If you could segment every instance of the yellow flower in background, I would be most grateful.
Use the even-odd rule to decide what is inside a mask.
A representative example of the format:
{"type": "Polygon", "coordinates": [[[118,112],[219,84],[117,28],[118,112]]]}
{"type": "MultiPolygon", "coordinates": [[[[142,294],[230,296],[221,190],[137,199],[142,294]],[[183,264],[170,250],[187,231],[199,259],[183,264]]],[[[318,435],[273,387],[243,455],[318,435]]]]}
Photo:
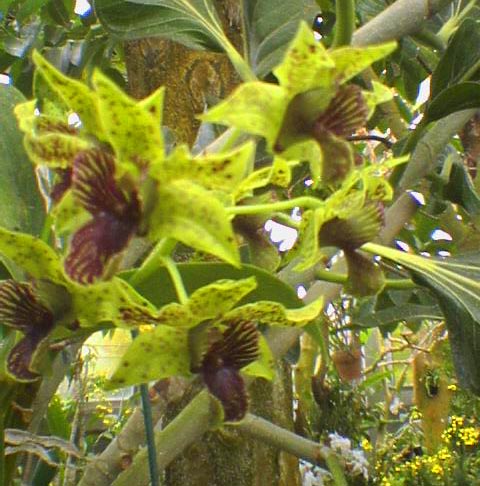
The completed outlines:
{"type": "Polygon", "coordinates": [[[447,389],[450,391],[454,392],[457,391],[457,386],[455,384],[452,384],[448,385],[447,389]]]}
{"type": "Polygon", "coordinates": [[[466,427],[459,430],[458,433],[460,439],[464,444],[468,446],[472,446],[478,443],[480,435],[479,431],[473,427],[466,427]]]}
{"type": "Polygon", "coordinates": [[[361,446],[363,450],[367,452],[372,450],[373,449],[372,445],[368,439],[364,438],[361,442],[361,446]]]}

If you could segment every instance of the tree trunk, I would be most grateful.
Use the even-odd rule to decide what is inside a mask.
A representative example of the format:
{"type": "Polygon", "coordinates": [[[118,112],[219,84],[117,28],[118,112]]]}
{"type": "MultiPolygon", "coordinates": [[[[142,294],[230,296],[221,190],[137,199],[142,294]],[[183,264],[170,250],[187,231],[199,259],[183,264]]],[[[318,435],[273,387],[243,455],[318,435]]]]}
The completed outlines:
{"type": "MultiPolygon", "coordinates": [[[[298,459],[277,449],[243,436],[233,426],[209,433],[201,441],[191,446],[169,466],[166,473],[164,486],[203,486],[207,484],[211,486],[300,486],[298,459]]],[[[250,401],[250,411],[288,430],[293,430],[291,367],[285,363],[277,367],[277,378],[272,382],[257,378],[249,387],[250,401]]],[[[169,417],[174,417],[180,410],[172,407],[169,417]]]]}

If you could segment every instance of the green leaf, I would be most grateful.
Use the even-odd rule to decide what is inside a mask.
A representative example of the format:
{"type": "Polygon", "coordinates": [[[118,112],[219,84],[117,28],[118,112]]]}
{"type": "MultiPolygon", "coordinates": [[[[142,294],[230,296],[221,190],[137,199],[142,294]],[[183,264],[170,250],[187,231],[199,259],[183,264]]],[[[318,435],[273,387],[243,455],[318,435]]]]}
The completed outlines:
{"type": "Polygon", "coordinates": [[[250,64],[259,78],[263,78],[281,61],[289,43],[295,35],[302,16],[303,0],[291,0],[287,2],[280,0],[253,0],[244,3],[247,28],[250,64]]]}
{"type": "Polygon", "coordinates": [[[155,36],[165,37],[183,44],[189,47],[221,51],[224,45],[224,34],[214,6],[212,0],[163,0],[161,3],[155,0],[95,0],[95,10],[99,19],[105,28],[117,37],[123,40],[129,40],[155,36]]]}
{"type": "Polygon", "coordinates": [[[440,60],[432,76],[431,83],[431,99],[433,100],[444,90],[449,87],[462,81],[468,81],[468,79],[464,79],[467,74],[473,74],[472,69],[478,71],[478,63],[480,60],[480,33],[477,22],[473,19],[466,18],[462,23],[452,38],[444,54],[440,60]]]}
{"type": "Polygon", "coordinates": [[[41,234],[44,218],[44,207],[37,185],[33,168],[24,150],[22,140],[23,136],[17,126],[17,122],[13,112],[15,104],[23,102],[24,98],[22,94],[12,86],[0,85],[0,179],[1,183],[0,196],[0,226],[13,230],[22,231],[36,235],[41,234]]]}
{"type": "Polygon", "coordinates": [[[164,237],[173,238],[193,248],[216,256],[234,265],[239,265],[239,255],[229,217],[221,203],[210,193],[201,187],[187,180],[177,180],[169,183],[164,186],[160,184],[158,188],[158,200],[150,217],[150,236],[154,241],[164,237]]]}
{"type": "Polygon", "coordinates": [[[96,96],[88,86],[80,81],[74,80],[66,76],[61,73],[41,56],[36,50],[33,54],[33,59],[38,70],[50,86],[71,109],[78,114],[86,130],[102,140],[104,139],[102,125],[99,119],[96,96]]]}
{"type": "Polygon", "coordinates": [[[264,136],[270,147],[273,147],[282,123],[289,99],[288,93],[282,88],[272,84],[260,82],[248,82],[240,85],[230,97],[199,117],[203,121],[231,126],[248,133],[264,136]]]}
{"type": "Polygon", "coordinates": [[[369,311],[363,314],[355,315],[352,319],[352,324],[367,328],[378,327],[386,327],[399,322],[406,321],[407,323],[420,322],[424,320],[443,320],[444,316],[439,307],[419,304],[408,303],[401,305],[393,306],[385,309],[377,310],[374,312],[369,311]]]}
{"type": "Polygon", "coordinates": [[[475,253],[442,260],[422,257],[406,253],[379,245],[369,243],[361,249],[381,256],[403,266],[410,271],[415,281],[431,290],[438,300],[439,305],[445,317],[452,351],[453,360],[460,384],[480,395],[480,369],[478,365],[478,357],[480,349],[480,275],[479,254],[475,253]]]}
{"type": "MultiPolygon", "coordinates": [[[[232,279],[237,280],[244,279],[254,276],[257,282],[257,287],[247,294],[239,303],[240,304],[262,300],[269,300],[281,303],[290,308],[300,307],[302,303],[298,298],[294,289],[268,272],[252,265],[243,265],[239,268],[223,263],[213,262],[211,263],[179,263],[177,266],[188,294],[192,295],[196,290],[221,279],[232,279]]],[[[158,267],[153,273],[135,285],[136,290],[158,308],[177,300],[176,293],[165,267],[158,267]],[[163,283],[159,290],[159,282],[163,283]]],[[[122,278],[129,280],[135,275],[135,271],[129,271],[121,274],[122,278]]]]}
{"type": "Polygon", "coordinates": [[[480,83],[476,82],[464,82],[449,87],[440,92],[429,104],[426,113],[426,117],[429,122],[435,121],[457,111],[467,109],[480,107],[480,83]]]}
{"type": "Polygon", "coordinates": [[[43,460],[45,459],[43,454],[46,453],[45,449],[55,448],[64,453],[78,458],[81,457],[80,451],[70,442],[57,437],[36,435],[24,430],[16,429],[5,429],[5,443],[15,447],[15,452],[29,452],[39,455],[43,460]],[[38,454],[38,451],[43,449],[44,453],[38,454]],[[34,449],[30,449],[32,445],[34,449]]]}
{"type": "Polygon", "coordinates": [[[66,280],[61,263],[55,251],[44,242],[37,238],[28,234],[13,232],[0,228],[0,255],[8,258],[21,268],[33,278],[49,280],[54,283],[65,284],[66,280]]]}
{"type": "Polygon", "coordinates": [[[140,334],[129,347],[121,359],[119,364],[106,387],[112,389],[151,381],[177,375],[189,376],[190,372],[190,357],[187,330],[160,325],[149,331],[140,334]]]}
{"type": "Polygon", "coordinates": [[[444,198],[454,203],[462,206],[466,211],[472,215],[477,215],[480,211],[480,198],[471,177],[468,172],[468,169],[461,160],[454,160],[451,167],[449,181],[443,188],[442,194],[444,198]]]}
{"type": "Polygon", "coordinates": [[[163,103],[164,87],[160,88],[153,96],[153,104],[151,104],[152,98],[145,104],[145,108],[127,95],[112,81],[97,70],[93,78],[93,82],[98,98],[98,104],[99,116],[107,138],[116,153],[119,165],[128,171],[139,172],[147,165],[162,162],[164,155],[164,147],[162,134],[160,129],[161,121],[161,114],[157,111],[163,103]],[[147,108],[154,107],[153,114],[147,108]]]}

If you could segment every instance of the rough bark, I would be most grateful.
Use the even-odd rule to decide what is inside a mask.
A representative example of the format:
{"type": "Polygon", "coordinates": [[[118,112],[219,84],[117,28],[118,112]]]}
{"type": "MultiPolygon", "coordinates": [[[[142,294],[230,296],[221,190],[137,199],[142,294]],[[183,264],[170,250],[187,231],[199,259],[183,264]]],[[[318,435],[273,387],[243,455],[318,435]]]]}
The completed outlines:
{"type": "MultiPolygon", "coordinates": [[[[259,441],[253,441],[233,426],[220,431],[208,432],[203,439],[191,446],[166,469],[165,486],[182,486],[186,484],[190,486],[229,486],[233,484],[237,486],[295,486],[300,484],[297,458],[259,441]]],[[[278,366],[277,379],[273,382],[257,379],[249,387],[250,401],[250,411],[288,430],[293,428],[291,373],[289,365],[284,363],[278,366]]],[[[172,407],[170,413],[173,417],[177,412],[177,407],[172,407]]]]}
{"type": "MultiPolygon", "coordinates": [[[[130,94],[137,98],[144,98],[160,86],[166,86],[165,104],[163,124],[173,131],[177,141],[192,145],[195,141],[200,123],[196,116],[204,111],[205,106],[226,97],[239,82],[238,77],[225,54],[190,49],[170,40],[158,38],[148,38],[125,43],[125,54],[130,94]]],[[[241,29],[236,5],[230,6],[231,1],[219,1],[217,10],[221,15],[225,30],[231,41],[238,50],[242,50],[241,29]]]]}

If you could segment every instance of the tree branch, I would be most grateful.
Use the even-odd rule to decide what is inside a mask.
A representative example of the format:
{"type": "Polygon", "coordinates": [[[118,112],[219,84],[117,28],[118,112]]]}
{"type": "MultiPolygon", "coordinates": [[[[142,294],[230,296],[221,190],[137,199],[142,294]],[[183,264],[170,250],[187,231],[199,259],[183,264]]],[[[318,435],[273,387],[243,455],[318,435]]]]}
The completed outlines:
{"type": "Polygon", "coordinates": [[[361,46],[380,43],[397,39],[415,33],[420,30],[426,20],[443,8],[452,3],[452,0],[398,0],[369,22],[355,32],[353,36],[353,44],[357,46],[361,46]]]}
{"type": "Polygon", "coordinates": [[[335,484],[339,486],[347,486],[342,467],[339,462],[336,453],[330,448],[307,439],[274,424],[260,417],[248,413],[244,420],[235,426],[244,434],[272,446],[315,464],[320,465],[326,464],[330,471],[334,479],[335,484]]]}
{"type": "MultiPolygon", "coordinates": [[[[199,439],[211,428],[219,414],[219,404],[212,399],[205,389],[197,395],[164,429],[157,432],[155,436],[155,442],[157,453],[157,461],[159,470],[164,470],[172,460],[188,446],[199,439]]],[[[149,486],[149,477],[145,473],[148,466],[148,457],[145,447],[135,456],[135,460],[129,468],[122,472],[112,484],[112,486],[149,486]]]]}
{"type": "MultiPolygon", "coordinates": [[[[146,440],[143,414],[141,407],[137,407],[121,431],[102,453],[89,463],[78,486],[110,486],[114,480],[131,461],[133,457],[146,440]]],[[[152,399],[152,419],[155,424],[161,419],[169,402],[178,400],[183,395],[185,379],[170,378],[160,381],[153,389],[158,392],[152,399]]]]}

